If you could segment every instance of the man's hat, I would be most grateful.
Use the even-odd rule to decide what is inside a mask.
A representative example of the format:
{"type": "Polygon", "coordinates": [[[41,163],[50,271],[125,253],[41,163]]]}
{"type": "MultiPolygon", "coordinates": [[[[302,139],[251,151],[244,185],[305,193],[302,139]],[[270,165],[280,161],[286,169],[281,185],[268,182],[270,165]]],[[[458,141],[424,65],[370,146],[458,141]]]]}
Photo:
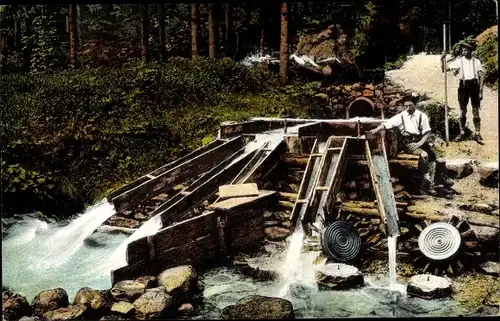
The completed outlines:
{"type": "Polygon", "coordinates": [[[476,44],[471,41],[463,41],[460,45],[461,47],[465,47],[470,49],[473,50],[475,49],[476,45],[476,44]]]}

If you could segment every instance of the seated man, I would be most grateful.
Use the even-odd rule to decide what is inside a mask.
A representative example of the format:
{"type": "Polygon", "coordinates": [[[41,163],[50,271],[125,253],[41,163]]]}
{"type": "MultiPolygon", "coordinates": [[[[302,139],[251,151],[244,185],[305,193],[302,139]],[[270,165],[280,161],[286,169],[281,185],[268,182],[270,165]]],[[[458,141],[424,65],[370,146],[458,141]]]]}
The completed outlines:
{"type": "Polygon", "coordinates": [[[376,128],[370,131],[371,134],[375,134],[382,130],[395,128],[399,131],[398,148],[401,151],[420,156],[419,170],[423,176],[424,184],[424,189],[426,189],[428,194],[435,195],[436,192],[434,188],[436,182],[450,186],[454,183],[445,176],[446,171],[445,166],[445,160],[439,157],[438,153],[432,146],[429,141],[431,130],[429,123],[428,116],[424,113],[418,110],[413,102],[409,101],[404,104],[406,110],[394,116],[376,128]]]}

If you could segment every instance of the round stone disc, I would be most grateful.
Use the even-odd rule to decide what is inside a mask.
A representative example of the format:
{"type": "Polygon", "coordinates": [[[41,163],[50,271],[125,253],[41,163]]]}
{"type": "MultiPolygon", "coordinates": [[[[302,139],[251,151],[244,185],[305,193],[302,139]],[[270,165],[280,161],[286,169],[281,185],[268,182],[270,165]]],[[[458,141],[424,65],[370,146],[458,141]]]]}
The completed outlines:
{"type": "Polygon", "coordinates": [[[418,239],[418,245],[421,252],[428,258],[432,260],[439,261],[450,259],[457,253],[460,248],[462,242],[460,233],[453,225],[442,222],[434,223],[428,226],[423,230],[418,239]]]}
{"type": "Polygon", "coordinates": [[[329,258],[337,260],[337,261],[346,262],[353,260],[358,256],[361,250],[361,239],[357,231],[352,224],[342,221],[337,221],[332,223],[322,230],[321,237],[321,243],[323,250],[329,258]]]}

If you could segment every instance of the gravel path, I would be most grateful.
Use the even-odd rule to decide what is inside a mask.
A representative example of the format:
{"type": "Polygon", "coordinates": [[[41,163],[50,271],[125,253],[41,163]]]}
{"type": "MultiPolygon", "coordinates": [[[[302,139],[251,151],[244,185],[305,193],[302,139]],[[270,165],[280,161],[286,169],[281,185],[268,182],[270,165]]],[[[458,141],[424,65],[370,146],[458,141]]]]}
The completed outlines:
{"type": "MultiPolygon", "coordinates": [[[[474,141],[451,142],[445,150],[446,158],[450,159],[463,158],[475,158],[479,163],[498,162],[498,92],[484,86],[483,98],[480,111],[481,121],[481,131],[484,141],[484,145],[480,145],[474,141]]],[[[422,94],[425,93],[433,100],[444,102],[444,75],[440,69],[440,56],[419,54],[410,57],[400,69],[387,72],[387,77],[395,83],[406,89],[412,90],[422,94]]],[[[470,202],[480,201],[498,204],[498,188],[488,188],[479,184],[479,175],[475,171],[472,175],[456,181],[454,188],[461,194],[456,199],[461,201],[470,202]]],[[[448,72],[448,104],[451,109],[451,115],[457,117],[460,113],[457,94],[459,78],[448,72]]],[[[467,125],[474,132],[472,120],[472,107],[468,104],[467,125]]]]}

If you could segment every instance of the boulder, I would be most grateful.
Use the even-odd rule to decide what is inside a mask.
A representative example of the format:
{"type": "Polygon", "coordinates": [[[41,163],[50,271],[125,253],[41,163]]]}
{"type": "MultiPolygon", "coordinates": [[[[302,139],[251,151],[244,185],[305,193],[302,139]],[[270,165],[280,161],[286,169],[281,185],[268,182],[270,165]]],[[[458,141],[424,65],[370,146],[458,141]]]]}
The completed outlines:
{"type": "Polygon", "coordinates": [[[91,310],[97,314],[104,314],[108,311],[110,307],[109,303],[107,299],[100,291],[96,290],[86,287],[80,289],[77,293],[73,302],[73,305],[84,305],[88,306],[91,310]]]}
{"type": "Polygon", "coordinates": [[[3,291],[2,308],[2,315],[5,320],[15,320],[19,319],[24,316],[28,316],[31,315],[32,311],[31,307],[25,297],[19,294],[9,291],[3,291]]]}
{"type": "Polygon", "coordinates": [[[158,275],[158,284],[164,287],[167,293],[174,297],[187,298],[191,296],[195,292],[197,288],[196,284],[197,284],[198,275],[194,269],[191,265],[184,265],[167,269],[158,275]]]}
{"type": "Polygon", "coordinates": [[[264,229],[264,231],[266,238],[272,241],[281,241],[286,239],[290,234],[290,230],[282,227],[268,227],[264,229]]]}
{"type": "Polygon", "coordinates": [[[133,302],[136,312],[136,317],[139,319],[144,319],[146,320],[163,317],[167,315],[174,304],[173,298],[165,292],[164,287],[156,287],[158,288],[149,289],[142,295],[138,299],[133,302]]]}
{"type": "Polygon", "coordinates": [[[240,319],[294,319],[295,317],[292,303],[290,301],[280,298],[255,295],[251,295],[242,298],[236,302],[236,304],[225,307],[222,311],[222,318],[227,320],[240,319]]]}
{"type": "Polygon", "coordinates": [[[44,315],[46,312],[68,307],[69,304],[67,292],[61,288],[54,288],[56,289],[51,289],[40,292],[32,301],[31,306],[33,307],[33,311],[35,315],[40,316],[44,315]]]}
{"type": "Polygon", "coordinates": [[[446,162],[446,168],[449,176],[451,177],[458,178],[462,178],[467,176],[471,174],[474,170],[474,160],[472,159],[447,159],[446,162]]]}
{"type": "Polygon", "coordinates": [[[500,276],[500,263],[498,262],[488,261],[480,264],[479,267],[480,271],[483,273],[494,276],[500,276]]]}
{"type": "Polygon", "coordinates": [[[135,306],[131,303],[126,301],[121,301],[114,303],[111,308],[110,311],[114,314],[126,317],[130,317],[134,314],[135,310],[135,306]]]}
{"type": "Polygon", "coordinates": [[[113,287],[110,292],[111,297],[116,301],[125,301],[132,302],[144,294],[146,289],[154,287],[156,281],[155,277],[149,276],[143,276],[133,280],[124,280],[116,283],[113,287]]]}
{"type": "Polygon", "coordinates": [[[195,310],[194,306],[190,303],[184,303],[178,308],[178,312],[183,315],[193,315],[193,314],[195,310]]]}
{"type": "Polygon", "coordinates": [[[480,164],[477,169],[478,172],[480,176],[480,181],[484,184],[493,185],[498,186],[498,175],[499,171],[498,162],[489,162],[491,163],[480,164]]]}
{"type": "Polygon", "coordinates": [[[431,299],[440,298],[452,295],[452,286],[451,281],[449,278],[432,275],[421,275],[423,274],[411,277],[407,286],[407,291],[408,295],[418,297],[425,299],[431,299]]]}
{"type": "Polygon", "coordinates": [[[336,289],[334,290],[343,289],[347,289],[361,287],[364,283],[364,279],[362,274],[356,267],[345,264],[339,263],[331,263],[319,266],[316,271],[316,281],[320,289],[336,289]]]}
{"type": "Polygon", "coordinates": [[[48,321],[55,320],[77,320],[88,319],[89,311],[89,307],[84,305],[72,305],[67,307],[58,309],[51,311],[49,311],[43,314],[44,319],[48,321]]]}

